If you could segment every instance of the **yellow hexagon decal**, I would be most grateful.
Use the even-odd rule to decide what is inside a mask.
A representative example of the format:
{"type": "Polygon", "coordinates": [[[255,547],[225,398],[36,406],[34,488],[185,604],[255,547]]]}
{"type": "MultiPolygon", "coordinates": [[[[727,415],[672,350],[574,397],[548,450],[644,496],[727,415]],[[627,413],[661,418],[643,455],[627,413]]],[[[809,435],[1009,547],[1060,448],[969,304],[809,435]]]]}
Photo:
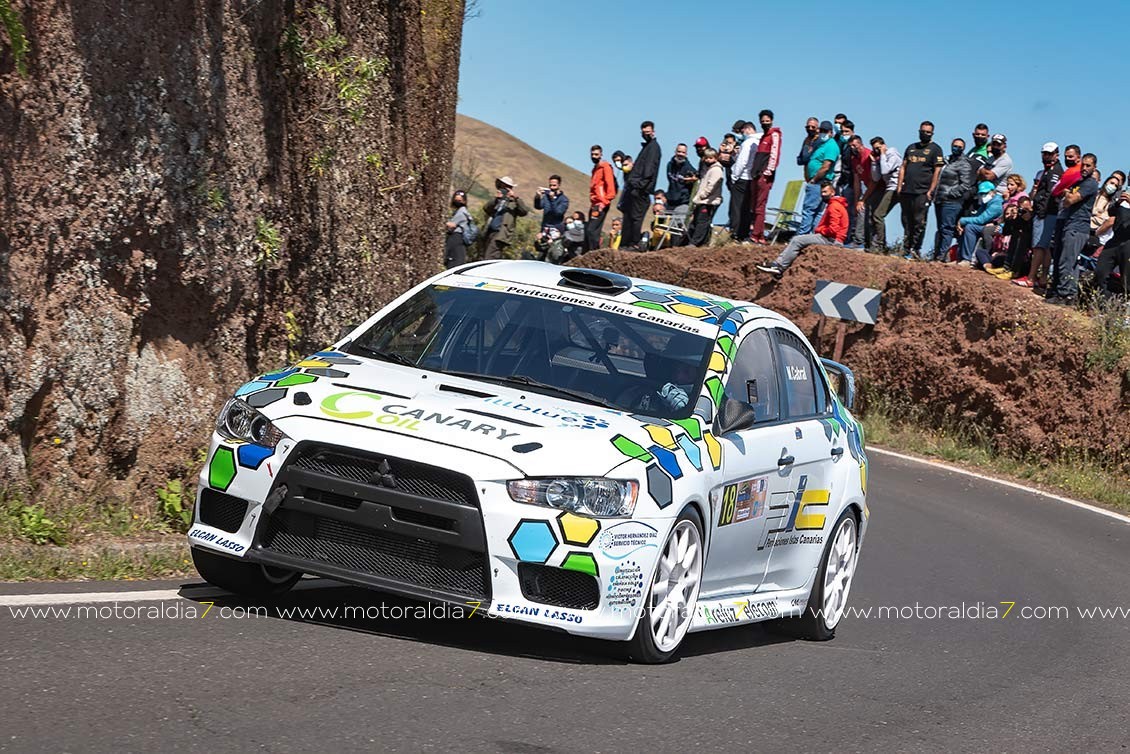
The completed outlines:
{"type": "Polygon", "coordinates": [[[565,512],[557,518],[564,542],[571,545],[587,546],[592,542],[599,530],[600,526],[599,521],[577,515],[571,512],[565,512]]]}
{"type": "Polygon", "coordinates": [[[710,362],[708,367],[711,371],[720,372],[725,372],[725,356],[719,351],[714,351],[711,356],[710,362]]]}
{"type": "Polygon", "coordinates": [[[676,303],[671,306],[671,310],[676,313],[695,318],[704,318],[710,315],[704,308],[684,303],[676,303]]]}
{"type": "Polygon", "coordinates": [[[330,362],[323,361],[318,359],[307,359],[299,362],[296,366],[300,368],[327,368],[331,366],[330,362]]]}
{"type": "Polygon", "coordinates": [[[663,426],[650,425],[644,425],[644,429],[648,432],[653,442],[663,448],[672,449],[676,448],[676,441],[671,431],[663,426]]]}

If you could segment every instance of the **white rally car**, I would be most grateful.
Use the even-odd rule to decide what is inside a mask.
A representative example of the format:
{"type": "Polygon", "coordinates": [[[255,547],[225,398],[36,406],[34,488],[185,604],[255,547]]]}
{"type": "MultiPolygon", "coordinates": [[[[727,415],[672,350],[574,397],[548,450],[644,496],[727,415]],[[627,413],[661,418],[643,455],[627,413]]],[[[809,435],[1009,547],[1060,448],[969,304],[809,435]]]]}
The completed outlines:
{"type": "Polygon", "coordinates": [[[764,621],[809,639],[831,639],[845,606],[868,517],[865,497],[867,466],[861,427],[849,412],[854,385],[850,370],[818,357],[793,323],[761,306],[603,272],[520,261],[476,262],[438,275],[405,293],[326,351],[242,385],[222,409],[201,479],[189,541],[199,574],[215,585],[249,595],[279,594],[307,573],[581,635],[626,642],[631,658],[658,663],[673,658],[687,632],[764,621]]]}

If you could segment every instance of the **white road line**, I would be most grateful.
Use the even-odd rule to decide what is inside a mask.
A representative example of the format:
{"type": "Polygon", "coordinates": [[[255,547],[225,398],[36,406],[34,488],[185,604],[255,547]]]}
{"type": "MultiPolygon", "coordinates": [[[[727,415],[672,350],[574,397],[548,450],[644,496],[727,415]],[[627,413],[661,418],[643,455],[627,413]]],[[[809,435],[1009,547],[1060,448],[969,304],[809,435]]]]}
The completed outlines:
{"type": "MultiPolygon", "coordinates": [[[[124,591],[116,592],[64,593],[0,595],[0,607],[103,603],[128,603],[162,601],[182,599],[193,600],[216,597],[232,597],[230,593],[208,585],[201,585],[174,589],[124,591]]],[[[342,584],[322,579],[306,579],[293,587],[292,591],[315,589],[338,586],[342,584]]]]}
{"type": "Polygon", "coordinates": [[[904,454],[868,445],[866,452],[872,452],[926,465],[1037,495],[1105,516],[1125,524],[1130,524],[1130,516],[1094,505],[1062,496],[1018,483],[989,476],[947,464],[904,454]]]}

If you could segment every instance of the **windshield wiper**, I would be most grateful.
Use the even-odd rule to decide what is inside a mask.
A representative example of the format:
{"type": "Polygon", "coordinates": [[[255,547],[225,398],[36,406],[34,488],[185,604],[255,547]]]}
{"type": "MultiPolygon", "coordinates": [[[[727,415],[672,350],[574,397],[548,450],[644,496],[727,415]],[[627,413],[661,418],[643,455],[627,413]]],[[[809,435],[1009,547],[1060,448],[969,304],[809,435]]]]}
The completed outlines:
{"type": "Polygon", "coordinates": [[[609,403],[591,394],[571,390],[543,382],[524,375],[517,375],[506,377],[469,372],[451,371],[442,371],[443,374],[499,384],[519,385],[547,391],[584,403],[588,403],[611,409],[618,410],[609,403]]]}
{"type": "Polygon", "coordinates": [[[399,353],[391,351],[379,349],[374,349],[358,344],[352,344],[347,352],[352,353],[359,353],[377,359],[403,365],[414,368],[419,368],[415,361],[399,353]]]}

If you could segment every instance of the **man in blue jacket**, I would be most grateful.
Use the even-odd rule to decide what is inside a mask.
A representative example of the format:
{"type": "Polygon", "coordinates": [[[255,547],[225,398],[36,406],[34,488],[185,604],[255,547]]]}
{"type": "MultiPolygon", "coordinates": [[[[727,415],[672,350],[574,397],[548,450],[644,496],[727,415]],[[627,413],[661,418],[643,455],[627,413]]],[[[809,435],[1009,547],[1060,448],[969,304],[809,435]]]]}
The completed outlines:
{"type": "Polygon", "coordinates": [[[543,212],[542,225],[543,230],[550,227],[554,228],[563,233],[564,229],[564,219],[569,207],[569,198],[560,190],[561,177],[555,174],[548,178],[548,187],[539,188],[539,192],[534,196],[534,208],[543,212]]]}
{"type": "Polygon", "coordinates": [[[1001,217],[1003,213],[1003,200],[1000,194],[996,192],[996,185],[992,181],[984,180],[978,184],[978,214],[961,218],[957,225],[958,236],[961,238],[959,266],[966,267],[972,266],[975,251],[982,235],[982,231],[987,224],[1001,217]]]}

